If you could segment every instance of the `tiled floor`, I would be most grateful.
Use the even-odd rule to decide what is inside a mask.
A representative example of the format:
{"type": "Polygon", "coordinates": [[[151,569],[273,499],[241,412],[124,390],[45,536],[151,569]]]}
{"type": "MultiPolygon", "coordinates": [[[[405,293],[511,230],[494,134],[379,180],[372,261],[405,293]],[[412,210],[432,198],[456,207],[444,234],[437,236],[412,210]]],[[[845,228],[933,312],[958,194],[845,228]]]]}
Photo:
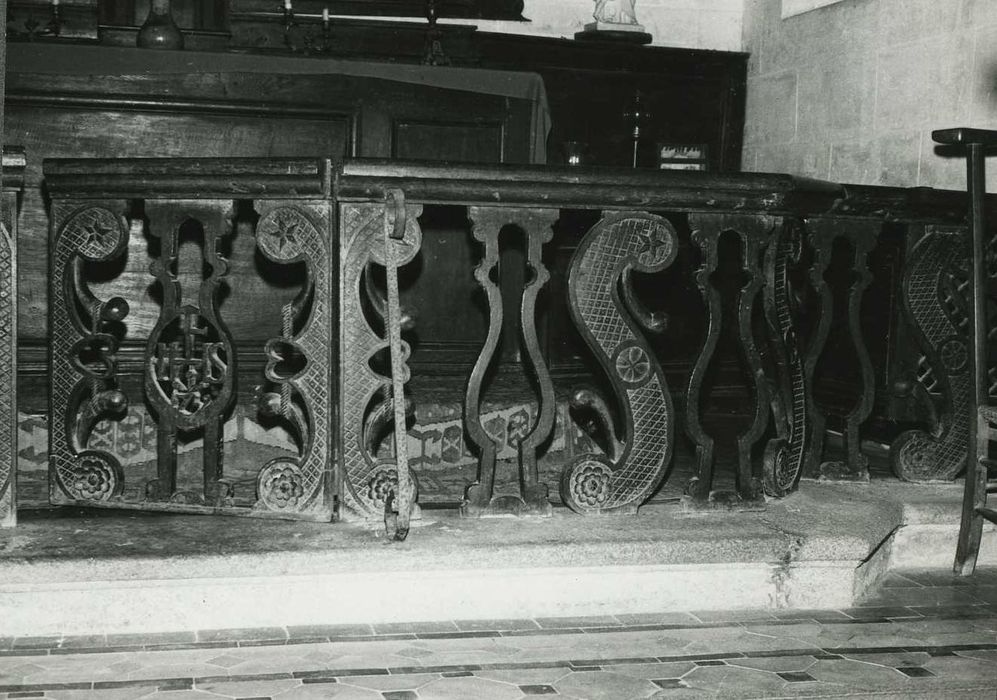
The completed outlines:
{"type": "Polygon", "coordinates": [[[28,698],[126,700],[141,698],[218,698],[298,700],[320,698],[380,700],[514,700],[539,696],[600,700],[684,697],[779,698],[788,697],[997,698],[997,569],[981,569],[972,578],[960,579],[945,573],[891,573],[879,593],[861,606],[844,610],[700,612],[525,620],[501,620],[198,631],[186,633],[0,639],[0,698],[28,698]]]}

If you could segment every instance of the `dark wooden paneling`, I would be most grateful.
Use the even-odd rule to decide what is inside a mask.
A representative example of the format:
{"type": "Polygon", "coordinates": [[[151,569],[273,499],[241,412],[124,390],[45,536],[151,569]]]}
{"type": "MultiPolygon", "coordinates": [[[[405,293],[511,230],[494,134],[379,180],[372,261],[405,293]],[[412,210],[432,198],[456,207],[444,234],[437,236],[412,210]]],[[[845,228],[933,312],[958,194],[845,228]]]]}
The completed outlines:
{"type": "MultiPolygon", "coordinates": [[[[29,164],[22,210],[24,238],[19,276],[23,338],[44,339],[47,331],[47,216],[41,168],[43,159],[61,157],[332,157],[402,153],[411,158],[447,159],[461,154],[466,160],[528,162],[531,111],[526,101],[383,80],[332,75],[216,73],[119,76],[66,76],[21,73],[10,75],[8,141],[25,145],[29,164]]],[[[237,339],[255,340],[269,336],[275,329],[256,324],[254,312],[271,319],[297,288],[261,271],[251,234],[244,230],[232,238],[232,276],[241,282],[232,288],[221,308],[237,339]]],[[[135,237],[123,271],[113,282],[96,288],[100,294],[119,294],[135,301],[130,319],[140,333],[148,332],[158,313],[158,303],[150,294],[148,239],[135,237]]],[[[416,293],[420,305],[439,291],[435,269],[470,257],[470,243],[462,232],[457,250],[427,249],[424,264],[433,268],[422,279],[434,281],[416,293]]],[[[431,340],[443,342],[447,336],[431,331],[431,340]]]]}

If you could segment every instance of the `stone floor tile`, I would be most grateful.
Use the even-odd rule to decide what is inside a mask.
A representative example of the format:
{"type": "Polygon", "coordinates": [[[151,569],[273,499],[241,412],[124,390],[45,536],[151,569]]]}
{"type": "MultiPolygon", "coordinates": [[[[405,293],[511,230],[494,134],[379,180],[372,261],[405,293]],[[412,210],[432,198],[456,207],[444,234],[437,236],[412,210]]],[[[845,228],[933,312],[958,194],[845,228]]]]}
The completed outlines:
{"type": "Polygon", "coordinates": [[[887,667],[872,663],[868,663],[849,658],[835,660],[818,660],[807,672],[822,683],[838,684],[844,687],[855,689],[877,689],[895,687],[904,680],[892,667],[887,667]]]}
{"type": "Polygon", "coordinates": [[[814,657],[807,655],[793,655],[791,656],[779,656],[752,658],[737,658],[727,660],[727,664],[734,666],[757,670],[773,672],[795,672],[804,671],[814,665],[815,661],[814,657]]]}
{"type": "Polygon", "coordinates": [[[113,647],[122,646],[141,646],[167,644],[194,644],[197,640],[196,633],[192,631],[184,632],[138,633],[129,633],[107,634],[106,639],[106,644],[113,647]]]}
{"type": "Polygon", "coordinates": [[[984,649],[985,650],[960,650],[955,653],[959,656],[986,661],[990,661],[997,664],[997,650],[992,649],[988,650],[984,649]]]}
{"type": "MultiPolygon", "coordinates": [[[[207,676],[227,675],[229,671],[210,664],[189,663],[165,664],[153,666],[147,666],[124,675],[123,677],[132,680],[167,678],[191,678],[200,676],[209,677],[207,676]]],[[[266,672],[254,669],[254,673],[266,672]]]]}
{"type": "Polygon", "coordinates": [[[873,619],[877,620],[884,619],[920,618],[920,614],[905,607],[897,605],[893,606],[881,606],[871,605],[845,608],[840,611],[854,619],[865,620],[873,619]]]}
{"type": "Polygon", "coordinates": [[[698,610],[690,613],[703,622],[726,622],[757,621],[772,620],[776,619],[775,615],[770,611],[764,610],[733,610],[729,611],[707,610],[698,610]]]}
{"type": "Polygon", "coordinates": [[[972,594],[973,588],[966,586],[964,587],[938,587],[898,588],[884,589],[867,599],[859,603],[860,607],[879,607],[884,608],[922,606],[938,606],[971,605],[980,601],[972,594]]]}
{"type": "Polygon", "coordinates": [[[965,592],[979,602],[991,604],[997,604],[997,585],[972,585],[959,590],[965,592]]]}
{"type": "Polygon", "coordinates": [[[866,663],[870,663],[893,668],[902,667],[919,666],[924,664],[933,657],[926,652],[906,652],[884,653],[873,653],[851,654],[845,652],[841,655],[846,658],[866,663]]]}
{"type": "Polygon", "coordinates": [[[600,616],[558,617],[552,618],[536,618],[537,624],[544,629],[575,628],[614,626],[621,625],[616,617],[611,615],[602,615],[600,616]]]}
{"type": "Polygon", "coordinates": [[[923,664],[923,667],[931,671],[937,676],[952,679],[958,679],[962,681],[973,680],[997,681],[997,665],[991,660],[984,660],[964,657],[959,655],[950,657],[933,657],[923,664]]]}
{"type": "Polygon", "coordinates": [[[153,690],[149,687],[137,687],[110,689],[103,689],[99,691],[85,690],[45,690],[45,697],[51,700],[137,700],[146,696],[153,690]]]}
{"type": "Polygon", "coordinates": [[[965,577],[959,576],[948,570],[901,570],[897,572],[906,578],[925,586],[962,586],[969,585],[974,582],[981,582],[988,577],[985,569],[978,569],[973,577],[965,577]]]}
{"type": "Polygon", "coordinates": [[[499,619],[495,620],[457,620],[455,623],[460,631],[473,631],[482,630],[489,631],[532,630],[541,629],[540,625],[535,621],[531,619],[499,619]]]}
{"type": "Polygon", "coordinates": [[[589,700],[619,700],[623,698],[648,698],[660,688],[649,681],[603,670],[588,672],[574,672],[557,681],[554,685],[558,692],[571,695],[589,700]]]}
{"type": "Polygon", "coordinates": [[[700,623],[699,619],[690,613],[682,612],[667,612],[661,613],[619,614],[614,617],[623,625],[655,625],[657,624],[696,625],[700,623]]]}
{"type": "Polygon", "coordinates": [[[376,634],[408,633],[418,634],[421,633],[435,633],[456,632],[460,631],[456,623],[452,621],[427,621],[421,622],[379,623],[373,625],[376,634]]]}
{"type": "Polygon", "coordinates": [[[272,697],[302,684],[300,680],[294,679],[287,680],[272,680],[240,681],[236,682],[220,681],[196,685],[195,689],[231,698],[272,697]]]}
{"type": "Polygon", "coordinates": [[[890,571],[881,580],[879,584],[881,588],[912,588],[923,587],[924,585],[907,576],[902,572],[890,571]]]}
{"type": "Polygon", "coordinates": [[[618,674],[625,675],[640,679],[649,680],[660,678],[679,678],[697,666],[693,661],[678,661],[676,662],[664,662],[640,664],[630,664],[612,665],[611,671],[618,674]]]}
{"type": "Polygon", "coordinates": [[[195,690],[170,690],[166,691],[156,691],[140,697],[150,700],[217,700],[218,696],[213,694],[195,690]]]}
{"type": "Polygon", "coordinates": [[[286,627],[289,638],[343,637],[368,637],[374,634],[373,626],[366,624],[335,624],[331,625],[300,625],[286,627]]]}
{"type": "Polygon", "coordinates": [[[318,683],[314,684],[306,684],[293,688],[275,696],[274,700],[326,700],[330,699],[341,700],[383,700],[383,695],[379,692],[337,683],[318,683]]]}
{"type": "Polygon", "coordinates": [[[522,684],[517,686],[524,696],[548,695],[557,694],[557,690],[553,686],[544,684],[522,684]]]}
{"type": "Polygon", "coordinates": [[[725,665],[697,667],[681,678],[689,687],[713,697],[735,698],[740,697],[779,697],[787,683],[774,673],[746,668],[725,665]]]}
{"type": "Polygon", "coordinates": [[[793,610],[778,610],[772,611],[772,616],[779,620],[825,621],[844,620],[852,619],[848,615],[836,610],[810,609],[795,609],[793,610]]]}
{"type": "Polygon", "coordinates": [[[382,693],[383,700],[420,700],[416,692],[408,690],[403,690],[401,691],[389,691],[382,693]]]}
{"type": "Polygon", "coordinates": [[[428,674],[400,674],[365,676],[352,676],[340,679],[341,683],[381,692],[385,691],[406,690],[416,690],[430,682],[439,679],[440,675],[436,673],[428,674]]]}
{"type": "Polygon", "coordinates": [[[523,695],[516,685],[477,677],[459,677],[457,678],[442,678],[431,682],[421,687],[418,691],[420,700],[467,700],[472,698],[476,700],[519,700],[523,695]]]}
{"type": "Polygon", "coordinates": [[[526,668],[495,670],[485,670],[473,672],[475,676],[489,680],[504,682],[515,685],[522,684],[553,684],[571,672],[567,665],[550,668],[544,668],[532,669],[526,668]]]}

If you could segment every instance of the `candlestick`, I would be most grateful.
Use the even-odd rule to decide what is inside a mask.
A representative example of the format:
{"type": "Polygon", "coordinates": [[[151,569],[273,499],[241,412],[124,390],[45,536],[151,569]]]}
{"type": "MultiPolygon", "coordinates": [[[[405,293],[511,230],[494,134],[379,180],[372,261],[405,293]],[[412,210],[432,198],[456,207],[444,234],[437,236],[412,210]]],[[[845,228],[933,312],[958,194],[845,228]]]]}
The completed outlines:
{"type": "Polygon", "coordinates": [[[290,11],[293,9],[292,6],[292,0],[284,0],[284,8],[286,11],[290,11]]]}
{"type": "Polygon", "coordinates": [[[324,24],[328,24],[330,20],[329,10],[328,7],[324,7],[322,13],[322,20],[324,24]]]}

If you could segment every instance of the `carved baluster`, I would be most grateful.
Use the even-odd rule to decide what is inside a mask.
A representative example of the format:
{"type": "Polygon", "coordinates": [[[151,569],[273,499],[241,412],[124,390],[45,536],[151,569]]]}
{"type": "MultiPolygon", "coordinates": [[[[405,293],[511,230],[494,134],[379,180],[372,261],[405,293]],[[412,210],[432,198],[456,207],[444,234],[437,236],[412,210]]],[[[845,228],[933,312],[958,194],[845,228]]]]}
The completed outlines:
{"type": "Polygon", "coordinates": [[[492,207],[472,207],[469,214],[475,239],[484,244],[485,254],[475,271],[475,278],[485,291],[489,309],[489,329],[482,349],[469,378],[465,398],[465,426],[471,440],[480,450],[477,481],[467,487],[462,513],[474,516],[505,513],[547,515],[551,512],[546,485],[539,482],[536,450],[553,430],[555,410],[553,385],[537,339],[535,309],[537,296],[550,277],[542,261],[542,246],[551,240],[559,211],[546,209],[512,209],[492,207]],[[484,377],[495,356],[503,325],[503,307],[500,289],[490,276],[499,263],[499,234],[505,225],[516,226],[525,233],[527,240],[527,262],[534,276],[526,285],[521,302],[520,329],[529,367],[536,379],[540,395],[537,417],[528,434],[521,438],[518,447],[521,494],[494,495],[497,445],[481,424],[480,407],[484,377]]]}
{"type": "Polygon", "coordinates": [[[120,341],[116,326],[128,315],[128,304],[121,297],[101,301],[88,289],[84,261],[101,262],[118,259],[126,252],[129,236],[124,214],[128,205],[125,201],[53,202],[50,289],[50,319],[52,338],[50,361],[50,492],[53,503],[106,502],[120,495],[124,484],[120,463],[114,455],[102,450],[85,449],[89,435],[97,420],[109,416],[121,416],[127,408],[127,399],[118,387],[116,355],[120,341]]]}
{"type": "Polygon", "coordinates": [[[330,244],[331,206],[328,202],[263,200],[256,205],[260,218],[256,227],[256,245],[266,258],[278,264],[304,263],[307,275],[299,295],[282,308],[281,335],[267,341],[265,375],[279,390],[262,396],[260,411],[284,418],[296,433],[302,449],[298,459],[274,458],[262,468],[257,478],[257,509],[286,514],[305,514],[328,520],[332,517],[334,504],[328,474],[332,460],[331,412],[332,391],[331,350],[333,301],[331,283],[331,248],[330,244]],[[290,371],[284,368],[293,357],[298,359],[290,371]]]}
{"type": "Polygon", "coordinates": [[[777,436],[768,443],[763,459],[763,487],[767,495],[778,497],[785,495],[794,488],[802,471],[807,435],[807,404],[806,383],[802,353],[794,325],[791,282],[789,276],[789,265],[794,262],[799,263],[802,251],[801,224],[791,220],[778,227],[765,253],[765,266],[764,309],[775,375],[770,382],[769,393],[777,436]]]}
{"type": "Polygon", "coordinates": [[[12,152],[3,153],[2,169],[5,183],[0,204],[0,527],[10,527],[16,524],[17,407],[16,396],[17,286],[16,282],[17,202],[23,176],[24,162],[23,152],[12,152]]]}
{"type": "Polygon", "coordinates": [[[752,421],[748,429],[737,437],[738,466],[736,500],[754,502],[761,498],[760,484],[752,474],[751,449],[767,428],[769,392],[752,328],[756,300],[764,282],[764,275],[760,266],[761,252],[773,236],[777,221],[767,216],[712,214],[692,214],[689,218],[693,241],[701,251],[702,263],[696,274],[696,279],[707,306],[707,335],[689,381],[687,412],[687,428],[697,447],[697,473],[690,482],[688,491],[694,502],[716,501],[729,498],[726,494],[712,493],[714,469],[714,442],[701,425],[699,417],[699,400],[705,374],[713,356],[722,325],[722,307],[720,295],[709,280],[717,268],[719,240],[722,234],[728,231],[738,235],[741,245],[741,269],[747,276],[747,281],[739,292],[737,307],[737,325],[741,351],[752,385],[755,402],[752,421]]]}
{"type": "Polygon", "coordinates": [[[819,294],[819,322],[809,345],[805,362],[806,390],[810,420],[810,436],[805,471],[808,477],[863,481],[868,480],[867,460],[860,452],[859,427],[871,411],[874,398],[874,379],[872,363],[862,335],[860,310],[863,293],[872,278],[866,263],[868,254],[876,244],[879,231],[879,223],[857,220],[816,218],[807,220],[808,237],[814,252],[814,261],[809,272],[810,281],[819,294]],[[843,462],[822,462],[825,435],[826,417],[823,410],[816,402],[813,392],[815,368],[826,344],[834,311],[832,291],[826,282],[825,273],[830,265],[834,241],[838,238],[845,239],[851,247],[852,257],[850,266],[852,281],[847,291],[847,316],[849,339],[859,365],[861,388],[861,394],[855,406],[845,417],[844,442],[847,459],[843,462]]]}
{"type": "Polygon", "coordinates": [[[577,456],[562,474],[560,488],[562,499],[572,509],[582,514],[633,513],[659,486],[671,457],[674,442],[672,405],[665,378],[638,323],[660,330],[660,319],[646,311],[629,288],[621,294],[619,286],[628,287],[630,271],[650,273],[666,270],[677,253],[677,235],[671,223],[662,217],[635,213],[607,213],[585,236],[571,260],[568,279],[570,311],[577,328],[609,378],[618,398],[624,436],[618,444],[605,404],[591,392],[575,392],[575,401],[599,413],[608,433],[611,455],[589,454],[577,456]]]}
{"type": "Polygon", "coordinates": [[[235,394],[236,358],[232,338],[217,311],[218,289],[228,271],[228,264],[218,251],[219,240],[230,233],[231,201],[188,201],[147,201],[146,207],[151,235],[161,240],[161,255],[149,267],[162,289],[163,302],[157,322],[146,343],[145,393],[158,420],[157,449],[157,478],[146,485],[146,496],[153,501],[203,502],[208,505],[224,506],[232,490],[222,479],[222,425],[235,394]],[[202,261],[210,273],[196,291],[196,303],[185,303],[178,269],[181,227],[199,225],[203,232],[202,261]],[[180,494],[176,488],[177,441],[179,431],[203,431],[203,494],[180,494]]]}
{"type": "MultiPolygon", "coordinates": [[[[370,263],[386,266],[385,226],[393,229],[398,216],[385,203],[346,203],[340,205],[340,249],[339,274],[340,278],[339,339],[341,412],[339,426],[342,455],[341,494],[346,507],[351,513],[365,519],[384,518],[386,506],[390,506],[399,483],[395,460],[376,457],[375,451],[381,427],[392,421],[395,414],[391,388],[392,379],[376,371],[370,364],[377,354],[389,348],[391,343],[372,326],[364,315],[364,300],[372,286],[367,278],[370,263]]],[[[391,238],[394,268],[412,262],[419,251],[422,236],[417,219],[422,210],[421,205],[406,204],[404,208],[404,229],[400,239],[391,238]]],[[[408,356],[409,345],[399,339],[398,346],[402,360],[408,356]]],[[[405,427],[396,421],[395,431],[401,433],[396,439],[403,439],[405,427]]],[[[413,476],[411,502],[415,501],[417,486],[413,476]]],[[[371,306],[383,306],[387,317],[387,306],[372,298],[371,306]]],[[[405,319],[399,319],[399,325],[406,325],[405,319]]]]}
{"type": "Polygon", "coordinates": [[[923,355],[918,376],[907,379],[906,392],[926,409],[930,419],[929,431],[917,429],[904,432],[891,445],[891,462],[894,471],[900,478],[913,481],[952,480],[965,468],[973,390],[969,374],[968,328],[969,241],[965,227],[919,227],[917,240],[908,256],[902,284],[903,312],[914,333],[923,355]]]}

